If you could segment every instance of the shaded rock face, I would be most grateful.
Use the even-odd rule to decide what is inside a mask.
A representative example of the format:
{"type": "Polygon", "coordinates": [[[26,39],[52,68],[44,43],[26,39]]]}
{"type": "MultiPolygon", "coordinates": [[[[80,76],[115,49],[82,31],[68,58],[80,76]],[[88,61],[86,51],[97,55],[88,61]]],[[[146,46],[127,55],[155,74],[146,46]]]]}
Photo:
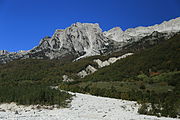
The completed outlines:
{"type": "Polygon", "coordinates": [[[150,35],[146,36],[141,39],[137,41],[131,41],[131,43],[125,45],[120,48],[121,49],[120,51],[124,53],[132,52],[141,51],[141,50],[149,48],[155,45],[159,44],[172,37],[178,34],[180,34],[179,32],[175,33],[174,32],[170,33],[162,33],[155,31],[150,35]]]}
{"type": "Polygon", "coordinates": [[[4,50],[0,50],[0,55],[5,55],[9,53],[8,51],[4,50]]]}
{"type": "Polygon", "coordinates": [[[18,59],[25,59],[30,57],[25,54],[27,53],[21,52],[5,52],[1,54],[0,57],[0,64],[2,64],[18,59]]]}
{"type": "Polygon", "coordinates": [[[30,50],[26,51],[14,52],[8,52],[4,50],[0,50],[0,63],[6,63],[13,60],[20,59],[25,59],[29,58],[38,59],[55,59],[72,61],[73,60],[77,60],[85,57],[97,55],[111,54],[113,52],[121,51],[125,51],[124,54],[129,52],[133,52],[139,50],[155,45],[173,36],[180,31],[180,18],[176,18],[158,25],[147,27],[143,27],[131,28],[124,31],[120,28],[116,27],[108,31],[102,32],[102,30],[98,24],[86,23],[77,23],[73,24],[69,27],[63,30],[57,29],[52,37],[45,37],[40,41],[39,45],[30,50]]]}

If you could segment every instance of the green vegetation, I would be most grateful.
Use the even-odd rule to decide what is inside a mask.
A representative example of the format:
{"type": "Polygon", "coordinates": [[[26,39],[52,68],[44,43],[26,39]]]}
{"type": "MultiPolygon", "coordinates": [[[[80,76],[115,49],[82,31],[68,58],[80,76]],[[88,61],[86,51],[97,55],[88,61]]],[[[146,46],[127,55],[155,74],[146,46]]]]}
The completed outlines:
{"type": "Polygon", "coordinates": [[[95,82],[91,81],[85,82],[65,83],[58,86],[62,89],[75,92],[87,93],[98,96],[111,97],[119,99],[123,99],[135,101],[143,105],[142,106],[139,110],[139,113],[144,114],[160,116],[164,116],[177,117],[177,115],[180,115],[180,100],[178,99],[180,96],[180,71],[176,71],[178,72],[173,72],[165,73],[155,76],[151,76],[141,77],[145,75],[139,75],[133,78],[129,78],[128,80],[124,81],[114,81],[106,82],[108,81],[102,82],[95,82]],[[148,104],[151,103],[150,105],[152,109],[148,112],[148,104]],[[170,79],[163,79],[164,75],[165,77],[170,79]],[[173,81],[174,85],[171,81],[173,81]]]}
{"type": "Polygon", "coordinates": [[[146,50],[138,52],[132,56],[130,56],[115,63],[111,65],[101,69],[95,73],[73,83],[63,84],[60,85],[60,88],[67,90],[79,92],[88,93],[95,95],[111,97],[137,101],[143,105],[139,110],[139,113],[160,116],[164,116],[177,117],[177,115],[180,115],[180,100],[177,98],[180,98],[180,38],[180,34],[171,39],[164,42],[158,45],[146,50]],[[150,104],[152,108],[149,112],[148,110],[148,104],[150,104]]]}
{"type": "Polygon", "coordinates": [[[156,46],[149,49],[144,50],[137,53],[132,56],[130,56],[115,63],[100,70],[94,74],[85,78],[84,80],[89,81],[115,81],[122,81],[129,78],[143,73],[144,74],[148,76],[151,74],[156,73],[160,73],[174,71],[180,70],[180,44],[180,35],[176,36],[171,39],[156,46]]]}
{"type": "Polygon", "coordinates": [[[61,62],[57,60],[39,60],[33,59],[19,60],[13,61],[7,64],[0,65],[0,83],[3,82],[15,82],[28,81],[41,83],[45,84],[44,83],[52,85],[54,84],[56,85],[62,81],[62,75],[66,74],[72,78],[76,79],[78,78],[76,74],[83,69],[88,65],[90,64],[94,66],[98,66],[91,60],[94,58],[88,59],[83,59],[76,62],[67,63],[61,62]]]}
{"type": "Polygon", "coordinates": [[[92,61],[95,59],[99,59],[104,60],[112,56],[117,56],[123,54],[118,52],[112,55],[102,56],[98,56],[90,57],[74,62],[64,62],[57,60],[37,60],[33,59],[21,60],[13,61],[7,64],[0,65],[0,99],[1,103],[14,101],[20,104],[58,104],[60,99],[60,105],[66,104],[64,99],[68,99],[71,97],[65,93],[61,93],[58,91],[50,89],[49,86],[59,85],[61,89],[77,92],[88,93],[99,96],[113,97],[114,98],[139,101],[137,102],[143,105],[139,110],[139,113],[160,116],[166,116],[175,117],[180,114],[180,94],[180,35],[176,36],[151,48],[136,52],[134,55],[118,61],[111,65],[98,70],[97,72],[82,79],[77,76],[78,72],[86,68],[89,64],[97,68],[97,64],[92,61]],[[74,82],[66,83],[62,82],[62,75],[67,75],[75,80],[74,82]],[[149,104],[152,109],[148,110],[149,104]],[[16,91],[21,91],[21,90],[25,92],[13,92],[16,91]],[[62,98],[58,96],[63,96],[62,98]]]}
{"type": "Polygon", "coordinates": [[[71,99],[71,95],[67,93],[52,89],[48,86],[56,86],[62,83],[62,76],[65,74],[71,77],[71,78],[78,79],[77,72],[78,72],[83,69],[88,65],[91,64],[95,66],[95,63],[92,62],[93,57],[90,61],[90,59],[83,59],[79,61],[71,63],[63,62],[62,62],[58,60],[39,60],[33,59],[19,60],[13,61],[9,63],[0,65],[0,103],[4,103],[15,102],[19,104],[23,104],[27,105],[34,104],[48,105],[57,104],[63,107],[67,105],[67,104],[66,100],[71,99]]]}
{"type": "Polygon", "coordinates": [[[71,100],[71,95],[65,92],[62,92],[58,90],[52,89],[48,86],[52,86],[57,85],[61,82],[61,75],[57,67],[63,64],[55,60],[54,61],[44,60],[35,60],[27,59],[29,60],[24,60],[14,61],[7,64],[1,65],[0,66],[0,103],[6,103],[15,102],[18,104],[29,105],[33,104],[48,105],[53,105],[55,104],[64,107],[68,104],[67,100],[71,100]]]}
{"type": "Polygon", "coordinates": [[[66,107],[68,103],[66,100],[69,99],[71,99],[71,95],[66,93],[67,92],[59,92],[61,91],[54,89],[50,89],[52,88],[42,85],[24,84],[12,84],[8,85],[1,85],[0,88],[0,101],[1,103],[5,102],[7,103],[16,102],[17,104],[26,105],[37,105],[35,104],[42,105],[56,105],[64,107],[66,107]]]}

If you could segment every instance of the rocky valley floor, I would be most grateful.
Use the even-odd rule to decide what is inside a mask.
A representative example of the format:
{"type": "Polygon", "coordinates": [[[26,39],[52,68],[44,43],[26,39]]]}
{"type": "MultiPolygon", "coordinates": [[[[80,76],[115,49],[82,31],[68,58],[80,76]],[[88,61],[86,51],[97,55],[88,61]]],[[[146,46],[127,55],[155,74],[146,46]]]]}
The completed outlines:
{"type": "Polygon", "coordinates": [[[73,99],[69,108],[63,108],[58,109],[56,108],[52,110],[46,109],[33,109],[32,110],[33,106],[26,107],[22,106],[18,106],[14,103],[10,104],[1,104],[0,107],[0,120],[177,120],[177,119],[161,117],[160,118],[152,116],[140,115],[137,112],[139,106],[138,106],[136,102],[115,99],[95,96],[82,94],[78,93],[75,93],[76,96],[73,99]]]}

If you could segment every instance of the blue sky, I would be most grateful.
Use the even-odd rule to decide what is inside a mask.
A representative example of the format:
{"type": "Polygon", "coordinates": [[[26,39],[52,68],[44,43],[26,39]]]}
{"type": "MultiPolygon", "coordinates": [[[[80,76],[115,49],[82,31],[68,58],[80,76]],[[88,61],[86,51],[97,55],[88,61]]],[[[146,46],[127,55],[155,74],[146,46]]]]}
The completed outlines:
{"type": "Polygon", "coordinates": [[[63,29],[67,27],[76,22],[99,23],[103,30],[107,30],[117,26],[121,27],[123,30],[139,26],[147,26],[157,24],[162,22],[165,20],[169,20],[180,16],[180,0],[0,0],[0,50],[4,49],[10,51],[27,50],[32,48],[38,44],[41,38],[45,36],[51,36],[56,29],[63,29]]]}

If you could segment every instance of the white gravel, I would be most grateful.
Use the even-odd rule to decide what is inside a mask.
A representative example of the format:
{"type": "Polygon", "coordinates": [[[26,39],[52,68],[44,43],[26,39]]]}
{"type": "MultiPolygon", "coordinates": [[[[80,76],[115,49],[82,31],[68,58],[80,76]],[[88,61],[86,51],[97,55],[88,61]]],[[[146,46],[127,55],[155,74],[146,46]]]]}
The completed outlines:
{"type": "Polygon", "coordinates": [[[1,104],[0,107],[0,120],[179,120],[177,119],[161,117],[160,118],[152,116],[140,115],[137,112],[139,106],[138,106],[136,102],[129,101],[116,99],[101,97],[94,96],[77,93],[74,93],[77,95],[73,99],[69,108],[62,108],[58,109],[56,108],[52,110],[44,109],[31,109],[34,107],[32,106],[27,107],[23,106],[18,106],[14,103],[8,104],[1,104]]]}

